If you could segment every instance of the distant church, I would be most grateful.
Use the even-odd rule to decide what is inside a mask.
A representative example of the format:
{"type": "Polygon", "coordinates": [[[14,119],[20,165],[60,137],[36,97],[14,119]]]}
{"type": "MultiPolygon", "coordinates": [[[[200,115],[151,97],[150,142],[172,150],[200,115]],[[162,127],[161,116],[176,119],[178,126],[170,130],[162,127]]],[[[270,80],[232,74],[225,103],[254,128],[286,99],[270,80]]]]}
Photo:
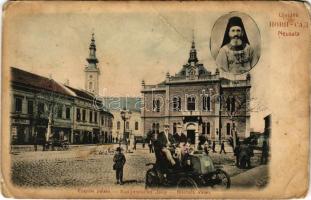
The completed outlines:
{"type": "Polygon", "coordinates": [[[144,135],[149,131],[154,131],[156,132],[163,131],[163,124],[169,124],[171,133],[175,133],[178,125],[183,126],[183,131],[193,144],[198,144],[201,136],[207,137],[209,140],[220,141],[229,138],[235,133],[241,138],[249,137],[250,128],[250,117],[249,108],[250,90],[251,86],[249,73],[243,80],[231,80],[221,77],[218,68],[214,74],[213,74],[204,67],[198,60],[194,40],[193,38],[189,57],[187,63],[183,65],[179,72],[172,77],[168,72],[166,75],[166,79],[158,84],[154,85],[147,85],[143,79],[142,84],[142,98],[144,101],[141,115],[143,131],[144,135]]]}

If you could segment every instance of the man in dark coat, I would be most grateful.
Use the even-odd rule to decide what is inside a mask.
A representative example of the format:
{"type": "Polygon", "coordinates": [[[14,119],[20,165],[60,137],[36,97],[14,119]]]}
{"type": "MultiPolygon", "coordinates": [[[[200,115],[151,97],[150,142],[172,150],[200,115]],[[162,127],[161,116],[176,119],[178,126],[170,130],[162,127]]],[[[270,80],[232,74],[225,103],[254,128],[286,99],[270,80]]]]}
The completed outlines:
{"type": "Polygon", "coordinates": [[[117,147],[116,152],[117,150],[116,154],[115,154],[113,159],[114,165],[113,167],[116,172],[116,174],[117,184],[118,184],[122,185],[123,183],[123,168],[126,161],[126,159],[124,155],[121,151],[121,148],[119,147],[117,147]]]}
{"type": "Polygon", "coordinates": [[[185,143],[187,142],[187,138],[186,136],[182,131],[182,126],[179,122],[177,125],[177,131],[178,132],[174,133],[173,137],[175,141],[175,143],[179,144],[180,143],[185,143]]]}
{"type": "Polygon", "coordinates": [[[157,137],[157,140],[155,144],[157,145],[157,149],[158,149],[164,154],[166,158],[170,163],[173,167],[176,163],[175,160],[174,160],[170,151],[168,148],[171,145],[175,143],[176,143],[172,134],[169,133],[169,126],[170,125],[166,124],[164,126],[164,131],[159,133],[157,137]]]}
{"type": "Polygon", "coordinates": [[[213,141],[212,145],[212,149],[213,153],[216,153],[215,149],[216,145],[215,141],[213,141]]]}

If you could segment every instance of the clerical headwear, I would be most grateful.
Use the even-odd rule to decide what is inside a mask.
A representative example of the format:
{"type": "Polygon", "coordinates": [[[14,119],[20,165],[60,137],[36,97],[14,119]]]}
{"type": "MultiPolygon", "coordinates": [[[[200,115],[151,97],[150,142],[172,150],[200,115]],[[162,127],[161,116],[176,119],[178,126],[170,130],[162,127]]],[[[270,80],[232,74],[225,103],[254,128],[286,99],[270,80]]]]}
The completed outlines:
{"type": "Polygon", "coordinates": [[[227,44],[230,43],[229,31],[231,27],[236,26],[238,26],[242,28],[243,34],[241,39],[244,45],[245,43],[249,44],[249,42],[244,26],[241,18],[236,16],[232,16],[228,21],[228,22],[224,36],[222,45],[220,46],[222,47],[227,44]]]}

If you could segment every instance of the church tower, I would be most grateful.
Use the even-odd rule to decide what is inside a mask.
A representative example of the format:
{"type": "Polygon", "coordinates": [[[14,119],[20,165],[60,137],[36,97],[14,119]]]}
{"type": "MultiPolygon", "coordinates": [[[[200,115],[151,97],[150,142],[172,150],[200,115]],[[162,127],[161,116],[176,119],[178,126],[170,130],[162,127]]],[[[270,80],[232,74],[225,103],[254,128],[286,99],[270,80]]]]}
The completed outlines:
{"type": "Polygon", "coordinates": [[[100,71],[98,67],[97,66],[98,60],[96,57],[96,47],[95,43],[94,32],[92,35],[91,42],[89,48],[89,57],[85,60],[87,60],[88,64],[85,68],[85,90],[86,90],[94,94],[98,94],[99,92],[99,79],[100,71]]]}

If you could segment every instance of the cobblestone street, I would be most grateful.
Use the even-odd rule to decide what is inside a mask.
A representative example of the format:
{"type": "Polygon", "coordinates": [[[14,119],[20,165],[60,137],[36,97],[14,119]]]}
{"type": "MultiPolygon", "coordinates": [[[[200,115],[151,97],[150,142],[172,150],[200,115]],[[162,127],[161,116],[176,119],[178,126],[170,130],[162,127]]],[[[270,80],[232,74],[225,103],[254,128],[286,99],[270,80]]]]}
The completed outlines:
{"type": "MultiPolygon", "coordinates": [[[[115,173],[112,168],[113,153],[101,154],[102,150],[105,146],[85,146],[65,151],[58,151],[16,152],[12,154],[12,180],[16,185],[23,186],[68,186],[72,187],[79,186],[93,186],[115,185],[115,173]]],[[[125,154],[127,161],[124,170],[124,176],[125,186],[139,185],[143,187],[145,180],[145,174],[149,167],[145,166],[147,163],[155,161],[154,154],[149,154],[148,148],[142,149],[140,145],[134,153],[127,153],[125,154]]],[[[224,170],[232,177],[246,171],[245,169],[240,169],[234,166],[234,158],[232,153],[223,154],[215,153],[210,153],[215,165],[222,165],[224,170]]],[[[253,165],[258,165],[258,156],[255,155],[252,161],[253,165]]]]}

